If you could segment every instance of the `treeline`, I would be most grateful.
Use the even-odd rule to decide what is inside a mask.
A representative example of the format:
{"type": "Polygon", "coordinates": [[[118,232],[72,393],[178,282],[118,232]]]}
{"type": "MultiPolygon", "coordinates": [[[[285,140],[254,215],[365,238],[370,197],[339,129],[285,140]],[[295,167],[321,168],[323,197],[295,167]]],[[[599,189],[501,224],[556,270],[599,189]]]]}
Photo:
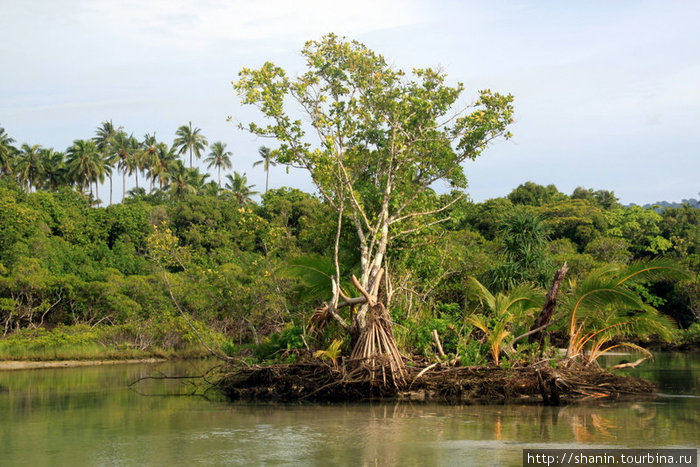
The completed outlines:
{"type": "MultiPolygon", "coordinates": [[[[245,204],[251,195],[256,193],[248,183],[245,175],[235,171],[225,175],[222,185],[222,171],[232,170],[232,152],[227,150],[227,145],[219,141],[210,144],[199,128],[193,127],[191,122],[178,128],[171,145],[156,138],[155,134],[145,134],[141,140],[109,121],[105,121],[97,127],[93,138],[75,140],[64,152],[27,143],[15,146],[15,140],[0,126],[0,175],[15,179],[25,191],[56,190],[60,187],[71,187],[82,193],[88,192],[95,204],[106,204],[100,199],[99,186],[109,181],[109,193],[102,195],[113,205],[114,177],[121,178],[122,186],[122,203],[128,194],[126,188],[127,178],[131,178],[135,185],[133,193],[143,194],[147,192],[144,185],[148,185],[150,193],[156,189],[164,196],[181,199],[185,194],[203,191],[215,195],[224,190],[237,198],[239,204],[245,204]],[[215,169],[217,181],[206,181],[211,176],[193,167],[193,157],[199,160],[202,156],[207,164],[207,169],[215,169]]],[[[266,172],[272,163],[269,148],[260,147],[260,156],[266,172]]]]}
{"type": "MultiPolygon", "coordinates": [[[[281,350],[307,346],[326,347],[335,335],[333,326],[313,312],[329,296],[337,217],[325,203],[313,195],[289,188],[267,190],[258,205],[250,199],[251,189],[239,175],[239,185],[223,187],[217,182],[203,183],[204,176],[176,158],[162,179],[154,165],[130,166],[117,149],[124,134],[117,130],[107,143],[77,140],[65,156],[24,145],[13,149],[5,132],[0,187],[0,329],[5,337],[26,329],[82,324],[120,326],[121,336],[109,335],[130,346],[177,346],[189,331],[182,312],[200,329],[207,329],[227,340],[229,351],[236,345],[254,344],[260,358],[281,350]],[[83,159],[85,145],[93,154],[117,154],[116,170],[124,177],[141,174],[153,186],[131,190],[120,203],[101,207],[95,205],[100,177],[83,159]],[[58,165],[30,165],[30,161],[62,160],[58,165]],[[314,345],[309,326],[310,319],[318,340],[314,345]]],[[[485,359],[496,329],[515,335],[531,326],[531,317],[511,329],[505,314],[489,310],[489,300],[523,292],[523,287],[543,297],[556,269],[566,261],[570,268],[563,294],[605,267],[629,265],[662,257],[695,272],[700,270],[700,210],[684,205],[659,212],[637,206],[622,206],[612,191],[578,188],[568,196],[552,185],[542,186],[528,181],[505,197],[475,203],[451,194],[426,193],[420,201],[427,211],[454,198],[449,208],[450,219],[401,237],[389,248],[388,271],[383,293],[397,325],[397,337],[406,352],[433,352],[432,329],[437,330],[446,351],[474,363],[485,359]]],[[[697,275],[681,280],[651,281],[629,285],[632,292],[685,329],[700,318],[700,286],[697,275]]],[[[344,279],[358,270],[357,240],[344,229],[339,248],[344,279]]],[[[138,144],[130,137],[131,155],[190,155],[190,149],[171,150],[161,143],[138,144]]],[[[226,164],[211,161],[211,167],[225,169],[226,164]]]]}

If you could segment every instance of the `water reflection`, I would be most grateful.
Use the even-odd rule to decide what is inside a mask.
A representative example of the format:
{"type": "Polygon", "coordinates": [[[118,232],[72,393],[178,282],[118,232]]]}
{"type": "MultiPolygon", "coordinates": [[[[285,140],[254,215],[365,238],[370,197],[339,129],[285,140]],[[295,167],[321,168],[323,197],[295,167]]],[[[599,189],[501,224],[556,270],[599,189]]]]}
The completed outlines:
{"type": "MultiPolygon", "coordinates": [[[[700,434],[700,398],[672,397],[652,401],[606,403],[598,401],[575,406],[555,407],[504,405],[498,406],[458,406],[407,404],[281,405],[230,404],[188,397],[151,397],[139,395],[126,386],[137,377],[153,374],[194,374],[202,370],[190,364],[171,364],[0,372],[0,406],[0,446],[3,465],[249,465],[271,464],[276,465],[520,465],[523,448],[619,446],[629,447],[698,446],[700,434]]],[[[697,388],[698,359],[689,365],[683,360],[661,360],[662,372],[645,369],[648,374],[665,375],[669,365],[678,364],[686,377],[683,387],[697,388]]],[[[140,389],[148,394],[184,393],[190,389],[175,381],[145,381],[140,389]]]]}

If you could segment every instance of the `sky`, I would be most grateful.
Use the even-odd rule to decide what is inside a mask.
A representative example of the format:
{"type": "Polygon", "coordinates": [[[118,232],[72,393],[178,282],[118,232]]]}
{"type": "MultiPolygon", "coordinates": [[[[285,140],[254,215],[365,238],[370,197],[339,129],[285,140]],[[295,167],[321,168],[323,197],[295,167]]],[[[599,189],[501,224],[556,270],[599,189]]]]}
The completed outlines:
{"type": "MultiPolygon", "coordinates": [[[[356,0],[350,3],[324,0],[271,1],[205,0],[0,0],[0,125],[18,144],[29,143],[64,151],[75,139],[91,138],[102,121],[110,120],[138,137],[155,132],[158,139],[172,144],[177,128],[191,121],[211,142],[223,141],[233,153],[234,170],[245,173],[258,190],[264,189],[265,175],[260,166],[253,168],[259,145],[275,146],[273,141],[256,139],[226,119],[245,122],[257,117],[251,109],[242,107],[231,85],[243,67],[257,67],[270,60],[295,75],[305,71],[300,51],[305,41],[333,32],[361,42],[382,55],[396,68],[441,67],[451,83],[464,82],[468,99],[484,88],[514,95],[515,117],[512,139],[492,146],[477,160],[465,164],[471,198],[476,201],[503,196],[525,181],[554,185],[568,195],[577,187],[613,190],[623,203],[641,204],[699,197],[700,180],[700,2],[667,0],[565,1],[482,1],[356,0]]],[[[270,187],[291,186],[310,191],[314,190],[306,174],[277,167],[270,170],[270,187]]],[[[120,199],[120,183],[115,183],[115,199],[120,199]]]]}

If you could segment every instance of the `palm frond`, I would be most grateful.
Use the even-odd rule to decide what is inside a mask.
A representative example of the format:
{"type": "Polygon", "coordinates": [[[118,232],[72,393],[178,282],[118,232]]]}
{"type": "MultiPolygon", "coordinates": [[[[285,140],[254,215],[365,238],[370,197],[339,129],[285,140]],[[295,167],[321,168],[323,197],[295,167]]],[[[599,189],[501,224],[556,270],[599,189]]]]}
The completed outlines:
{"type": "Polygon", "coordinates": [[[491,310],[495,309],[496,300],[493,294],[480,282],[474,277],[469,277],[467,284],[470,290],[478,296],[481,302],[485,303],[487,308],[491,310]]]}
{"type": "Polygon", "coordinates": [[[622,270],[617,278],[618,285],[626,284],[641,283],[662,280],[680,280],[690,278],[690,273],[680,265],[674,261],[662,258],[658,258],[650,261],[641,261],[632,263],[622,270]]]}

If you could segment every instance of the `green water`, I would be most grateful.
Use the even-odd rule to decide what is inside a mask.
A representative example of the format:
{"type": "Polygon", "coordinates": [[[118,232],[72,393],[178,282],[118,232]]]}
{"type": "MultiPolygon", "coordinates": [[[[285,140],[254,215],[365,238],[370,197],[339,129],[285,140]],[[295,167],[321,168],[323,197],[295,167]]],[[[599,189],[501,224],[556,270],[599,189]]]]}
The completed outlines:
{"type": "Polygon", "coordinates": [[[614,447],[700,447],[700,355],[687,356],[659,355],[653,364],[627,371],[657,380],[665,396],[653,401],[614,403],[598,402],[558,408],[529,406],[460,406],[393,404],[311,405],[244,405],[172,395],[189,391],[181,382],[145,381],[138,385],[140,391],[151,395],[141,395],[128,388],[128,383],[141,376],[159,374],[198,374],[201,370],[193,364],[128,365],[0,372],[0,466],[85,466],[286,465],[391,465],[414,466],[445,465],[521,465],[522,448],[614,447]]]}

